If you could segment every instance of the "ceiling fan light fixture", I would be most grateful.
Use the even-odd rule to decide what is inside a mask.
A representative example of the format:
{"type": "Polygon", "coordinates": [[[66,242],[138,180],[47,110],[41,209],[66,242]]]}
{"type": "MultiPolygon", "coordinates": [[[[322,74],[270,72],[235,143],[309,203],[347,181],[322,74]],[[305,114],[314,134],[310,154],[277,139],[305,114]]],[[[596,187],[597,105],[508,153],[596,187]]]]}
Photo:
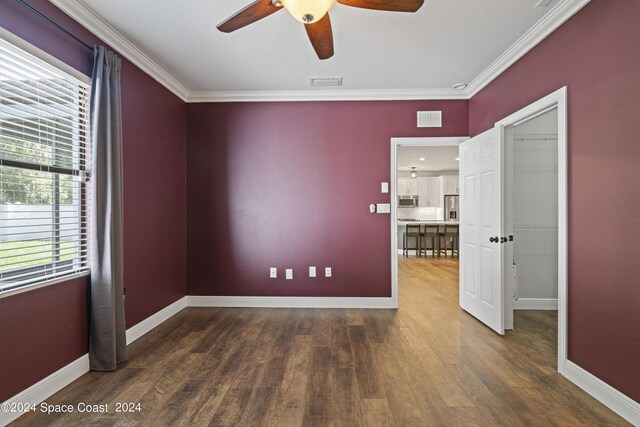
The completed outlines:
{"type": "Polygon", "coordinates": [[[334,0],[281,0],[283,5],[295,19],[306,24],[311,24],[316,22],[323,18],[328,11],[333,6],[334,0]]]}
{"type": "Polygon", "coordinates": [[[412,167],[410,173],[410,178],[415,179],[416,179],[418,175],[417,172],[416,167],[412,167]]]}

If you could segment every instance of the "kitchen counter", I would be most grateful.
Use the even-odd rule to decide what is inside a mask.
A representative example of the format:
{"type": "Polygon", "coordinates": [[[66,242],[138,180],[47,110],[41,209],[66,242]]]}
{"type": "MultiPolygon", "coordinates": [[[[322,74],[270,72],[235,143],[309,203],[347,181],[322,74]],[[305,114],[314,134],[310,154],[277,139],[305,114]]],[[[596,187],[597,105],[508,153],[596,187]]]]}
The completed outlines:
{"type": "Polygon", "coordinates": [[[460,223],[458,221],[454,221],[432,220],[408,220],[398,219],[398,225],[417,224],[443,224],[441,225],[448,224],[455,225],[460,223]]]}
{"type": "Polygon", "coordinates": [[[429,225],[433,224],[442,225],[457,225],[460,223],[457,221],[431,220],[414,220],[416,219],[404,220],[400,219],[397,221],[398,235],[397,241],[398,243],[398,250],[400,254],[402,250],[402,239],[407,225],[413,225],[417,224],[421,225],[425,224],[429,225]]]}

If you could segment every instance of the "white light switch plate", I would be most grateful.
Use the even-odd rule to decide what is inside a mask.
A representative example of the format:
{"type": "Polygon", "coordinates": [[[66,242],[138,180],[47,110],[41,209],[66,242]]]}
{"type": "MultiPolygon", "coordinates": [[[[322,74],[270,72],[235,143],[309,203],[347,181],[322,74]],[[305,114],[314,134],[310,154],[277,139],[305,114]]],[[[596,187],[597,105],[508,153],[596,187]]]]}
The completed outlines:
{"type": "Polygon", "coordinates": [[[270,278],[277,278],[277,268],[270,268],[270,278]]]}
{"type": "Polygon", "coordinates": [[[325,277],[332,277],[332,268],[330,267],[325,267],[325,277]]]}
{"type": "Polygon", "coordinates": [[[309,277],[316,277],[316,267],[314,266],[310,266],[309,269],[309,277]]]}
{"type": "Polygon", "coordinates": [[[289,280],[293,279],[293,269],[286,269],[286,279],[289,280]]]}
{"type": "Polygon", "coordinates": [[[390,204],[388,203],[378,203],[376,209],[377,213],[390,213],[390,204]]]}
{"type": "Polygon", "coordinates": [[[381,193],[388,193],[389,191],[389,183],[387,182],[382,182],[381,185],[381,193]]]}

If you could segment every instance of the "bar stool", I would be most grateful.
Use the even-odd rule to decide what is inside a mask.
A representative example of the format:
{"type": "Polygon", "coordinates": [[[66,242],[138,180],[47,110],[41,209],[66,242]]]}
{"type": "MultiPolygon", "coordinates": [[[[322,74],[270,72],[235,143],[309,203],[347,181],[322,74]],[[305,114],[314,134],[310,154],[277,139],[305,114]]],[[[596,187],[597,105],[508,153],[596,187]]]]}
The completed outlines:
{"type": "Polygon", "coordinates": [[[408,256],[409,250],[416,250],[416,255],[419,256],[420,254],[420,239],[421,241],[420,224],[406,224],[406,230],[403,235],[403,255],[408,256]],[[411,238],[415,239],[415,247],[409,247],[409,239],[411,238]]]}
{"type": "Polygon", "coordinates": [[[424,224],[421,233],[421,252],[423,252],[426,258],[427,254],[427,250],[429,249],[429,241],[432,252],[432,257],[435,257],[438,250],[439,241],[438,226],[437,224],[424,224]]]}
{"type": "Polygon", "coordinates": [[[439,236],[439,248],[438,255],[442,251],[444,251],[444,256],[447,257],[447,250],[450,249],[451,251],[451,256],[459,256],[459,252],[458,248],[459,244],[459,224],[445,224],[443,228],[440,229],[439,236]]]}

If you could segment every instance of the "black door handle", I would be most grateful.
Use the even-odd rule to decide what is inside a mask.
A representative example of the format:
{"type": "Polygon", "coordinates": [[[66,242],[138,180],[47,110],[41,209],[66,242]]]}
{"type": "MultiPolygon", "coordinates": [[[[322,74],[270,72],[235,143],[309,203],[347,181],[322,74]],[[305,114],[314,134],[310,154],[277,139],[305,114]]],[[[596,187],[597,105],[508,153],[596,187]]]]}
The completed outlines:
{"type": "Polygon", "coordinates": [[[499,238],[497,236],[495,237],[490,237],[490,242],[495,243],[493,242],[497,243],[499,242],[499,238]]]}

